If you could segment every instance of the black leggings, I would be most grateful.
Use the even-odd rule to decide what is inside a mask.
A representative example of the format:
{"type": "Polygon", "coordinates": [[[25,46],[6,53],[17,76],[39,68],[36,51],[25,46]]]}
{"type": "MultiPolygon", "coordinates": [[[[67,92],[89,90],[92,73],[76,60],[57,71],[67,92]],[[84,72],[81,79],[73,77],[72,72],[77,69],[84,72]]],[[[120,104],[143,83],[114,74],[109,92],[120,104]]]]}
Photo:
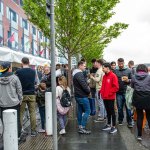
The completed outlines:
{"type": "Polygon", "coordinates": [[[104,104],[106,109],[107,115],[107,124],[110,125],[111,125],[111,117],[112,119],[112,125],[115,126],[116,124],[116,117],[114,107],[114,100],[104,100],[104,104]]]}
{"type": "MultiPolygon", "coordinates": [[[[142,130],[143,120],[144,116],[143,109],[137,109],[139,108],[136,109],[137,115],[137,126],[138,132],[138,136],[142,136],[142,130]]],[[[145,109],[147,121],[148,121],[149,129],[150,127],[150,109],[145,109]]]]}

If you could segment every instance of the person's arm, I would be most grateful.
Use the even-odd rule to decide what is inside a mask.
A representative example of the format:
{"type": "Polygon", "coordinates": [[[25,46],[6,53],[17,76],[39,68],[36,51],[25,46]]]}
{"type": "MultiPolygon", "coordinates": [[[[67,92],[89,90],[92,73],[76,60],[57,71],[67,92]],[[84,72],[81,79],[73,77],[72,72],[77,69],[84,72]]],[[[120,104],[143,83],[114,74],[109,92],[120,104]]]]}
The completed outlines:
{"type": "Polygon", "coordinates": [[[81,72],[77,78],[78,82],[84,91],[88,94],[90,94],[90,88],[89,88],[84,76],[81,72]]]}
{"type": "Polygon", "coordinates": [[[96,82],[100,82],[101,78],[102,78],[103,74],[102,72],[98,72],[98,74],[97,72],[95,77],[91,75],[90,78],[94,80],[96,82]]]}
{"type": "Polygon", "coordinates": [[[18,99],[19,99],[21,103],[23,99],[22,87],[21,83],[18,77],[16,75],[16,90],[18,95],[18,99]]]}
{"type": "Polygon", "coordinates": [[[119,89],[118,79],[116,75],[115,74],[112,80],[112,84],[111,93],[116,93],[119,89]]]}
{"type": "Polygon", "coordinates": [[[131,87],[134,88],[134,75],[131,80],[131,87]]]}

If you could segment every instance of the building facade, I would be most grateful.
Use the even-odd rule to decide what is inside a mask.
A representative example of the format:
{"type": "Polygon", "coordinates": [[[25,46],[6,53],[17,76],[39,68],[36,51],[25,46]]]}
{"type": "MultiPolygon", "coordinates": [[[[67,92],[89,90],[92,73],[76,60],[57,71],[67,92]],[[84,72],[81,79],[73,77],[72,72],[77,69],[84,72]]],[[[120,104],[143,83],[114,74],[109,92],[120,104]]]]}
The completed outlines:
{"type": "Polygon", "coordinates": [[[0,0],[0,45],[2,46],[6,46],[16,51],[22,51],[20,52],[31,54],[35,56],[38,56],[43,58],[50,59],[50,51],[46,46],[42,46],[41,43],[45,43],[49,44],[50,40],[45,37],[44,36],[42,32],[38,30],[36,26],[35,26],[27,20],[27,16],[26,16],[24,11],[22,8],[23,4],[23,0],[0,0]]]}

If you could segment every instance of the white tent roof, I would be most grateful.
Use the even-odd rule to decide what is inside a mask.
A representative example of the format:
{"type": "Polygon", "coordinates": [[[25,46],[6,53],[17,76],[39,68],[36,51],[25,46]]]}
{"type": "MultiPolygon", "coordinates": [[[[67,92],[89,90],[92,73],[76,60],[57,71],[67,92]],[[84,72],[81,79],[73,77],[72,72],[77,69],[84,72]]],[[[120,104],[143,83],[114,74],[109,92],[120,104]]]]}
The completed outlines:
{"type": "Polygon", "coordinates": [[[44,66],[46,64],[50,64],[51,62],[51,61],[46,59],[34,56],[33,55],[27,54],[20,52],[15,51],[10,49],[6,47],[0,47],[0,61],[5,61],[14,62],[21,63],[22,58],[24,57],[28,57],[30,61],[30,64],[33,65],[37,65],[44,66]]]}

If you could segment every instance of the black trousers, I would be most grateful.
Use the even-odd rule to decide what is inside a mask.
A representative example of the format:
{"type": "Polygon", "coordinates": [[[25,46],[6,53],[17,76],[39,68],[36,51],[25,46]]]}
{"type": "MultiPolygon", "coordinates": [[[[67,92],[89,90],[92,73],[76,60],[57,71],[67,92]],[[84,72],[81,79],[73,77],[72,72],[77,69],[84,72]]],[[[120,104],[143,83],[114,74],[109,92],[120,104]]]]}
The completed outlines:
{"type": "Polygon", "coordinates": [[[96,88],[90,88],[92,98],[95,98],[96,94],[96,88]]]}
{"type": "Polygon", "coordinates": [[[107,124],[110,125],[111,125],[111,118],[112,120],[112,125],[115,126],[116,124],[116,117],[114,107],[114,102],[116,101],[112,100],[104,100],[104,104],[106,109],[107,115],[107,124]]]}
{"type": "Polygon", "coordinates": [[[13,109],[17,110],[17,120],[18,134],[18,138],[19,138],[21,134],[21,130],[20,119],[20,104],[17,105],[12,107],[0,107],[0,114],[3,122],[3,117],[2,112],[5,110],[9,109],[13,109]]]}
{"type": "MultiPolygon", "coordinates": [[[[138,132],[138,136],[142,136],[142,130],[143,120],[144,116],[143,109],[137,109],[139,108],[136,109],[137,113],[137,126],[138,132]]],[[[147,121],[148,121],[149,129],[150,127],[150,109],[145,109],[147,121]]]]}

